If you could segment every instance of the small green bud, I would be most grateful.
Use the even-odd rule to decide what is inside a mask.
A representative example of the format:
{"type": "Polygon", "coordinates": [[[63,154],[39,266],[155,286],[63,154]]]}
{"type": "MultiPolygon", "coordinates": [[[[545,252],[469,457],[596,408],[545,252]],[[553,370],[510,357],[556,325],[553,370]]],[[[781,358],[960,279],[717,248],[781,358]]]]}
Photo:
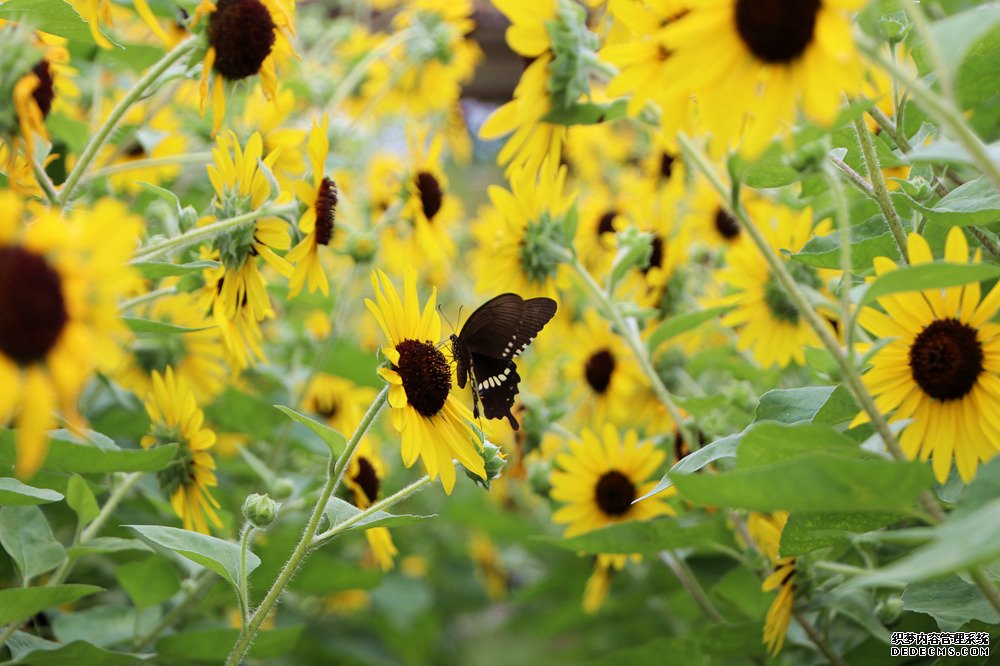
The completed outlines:
{"type": "Polygon", "coordinates": [[[348,255],[353,259],[356,264],[362,265],[366,265],[372,262],[379,244],[376,236],[368,231],[355,231],[351,233],[346,242],[346,250],[348,255]]]}
{"type": "Polygon", "coordinates": [[[268,496],[254,493],[248,496],[245,501],[242,508],[242,516],[255,527],[260,528],[265,528],[274,522],[277,516],[279,504],[268,496]]]}
{"type": "Polygon", "coordinates": [[[616,285],[634,268],[641,269],[649,267],[653,251],[653,235],[647,232],[643,232],[633,227],[629,227],[624,230],[616,233],[615,237],[617,246],[617,253],[614,260],[609,279],[609,290],[613,290],[616,285]]]}
{"type": "Polygon", "coordinates": [[[500,477],[502,471],[506,465],[506,460],[501,449],[497,446],[488,441],[484,440],[482,448],[479,452],[483,459],[486,475],[485,480],[474,474],[466,469],[466,475],[474,482],[488,491],[490,490],[490,482],[495,479],[500,477]]]}
{"type": "Polygon", "coordinates": [[[888,16],[884,16],[879,19],[878,27],[880,35],[891,44],[896,44],[903,41],[906,37],[911,27],[895,17],[888,16]]]}
{"type": "Polygon", "coordinates": [[[876,612],[879,619],[884,625],[891,625],[899,619],[904,610],[901,596],[897,595],[891,595],[884,599],[877,605],[876,612]]]}

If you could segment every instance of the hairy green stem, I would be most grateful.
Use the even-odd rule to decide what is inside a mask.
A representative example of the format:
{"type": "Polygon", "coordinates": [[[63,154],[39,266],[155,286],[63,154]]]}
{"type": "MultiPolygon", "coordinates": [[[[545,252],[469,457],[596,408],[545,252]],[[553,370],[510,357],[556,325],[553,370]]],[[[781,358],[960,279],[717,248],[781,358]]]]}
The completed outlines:
{"type": "Polygon", "coordinates": [[[133,650],[138,651],[144,648],[157,638],[163,631],[174,626],[181,617],[208,592],[216,580],[214,572],[204,569],[190,579],[192,584],[190,589],[177,604],[170,609],[150,632],[144,636],[136,639],[133,644],[133,650]]]}
{"type": "Polygon", "coordinates": [[[862,37],[859,41],[860,46],[868,57],[906,85],[910,94],[940,126],[948,128],[970,156],[973,162],[986,176],[996,190],[1000,191],[1000,168],[990,155],[985,145],[966,121],[964,115],[955,106],[918,80],[914,79],[897,64],[884,56],[880,51],[878,44],[869,39],[862,37]]]}
{"type": "Polygon", "coordinates": [[[323,546],[341,533],[349,529],[366,518],[380,511],[390,508],[395,505],[429,486],[433,480],[426,474],[424,477],[389,496],[373,504],[366,509],[337,525],[314,537],[312,545],[314,549],[323,546]]]}
{"type": "Polygon", "coordinates": [[[850,295],[851,277],[853,271],[851,237],[851,227],[846,196],[844,190],[843,185],[829,164],[823,164],[823,174],[828,184],[833,198],[835,218],[840,235],[841,265],[842,275],[840,287],[841,325],[844,331],[845,349],[848,363],[854,366],[854,346],[853,342],[855,321],[852,315],[852,304],[850,295]]]}
{"type": "Polygon", "coordinates": [[[176,294],[177,290],[176,286],[170,286],[150,291],[137,297],[123,301],[119,305],[119,311],[123,312],[137,305],[158,299],[163,296],[167,296],[176,294]]]}
{"type": "Polygon", "coordinates": [[[36,180],[44,192],[49,203],[54,205],[58,205],[59,201],[58,193],[53,183],[44,169],[38,162],[37,156],[33,155],[31,157],[32,165],[36,180]]]}
{"type": "Polygon", "coordinates": [[[245,627],[249,619],[249,588],[247,572],[247,555],[249,548],[249,540],[254,530],[254,526],[248,523],[244,526],[241,537],[241,551],[239,589],[240,593],[241,615],[241,627],[245,627]]]}
{"type": "Polygon", "coordinates": [[[906,245],[906,232],[891,199],[883,176],[872,136],[867,127],[863,118],[856,118],[854,122],[855,131],[859,141],[863,156],[865,165],[875,198],[897,246],[901,257],[905,263],[909,263],[906,245]]]}
{"type": "Polygon", "coordinates": [[[803,629],[813,643],[823,654],[829,662],[835,666],[848,666],[847,662],[838,654],[833,650],[823,635],[805,616],[801,611],[793,610],[793,615],[797,622],[803,629]]]}
{"type": "Polygon", "coordinates": [[[261,603],[250,616],[249,622],[244,625],[225,663],[230,666],[234,666],[240,662],[252,643],[261,626],[279,599],[295,572],[312,548],[313,540],[329,500],[339,485],[350,461],[357,449],[362,438],[386,403],[388,395],[388,385],[377,396],[349,441],[345,450],[338,458],[331,455],[327,467],[327,477],[304,531],[278,576],[261,603]]]}
{"type": "Polygon", "coordinates": [[[576,256],[561,248],[557,248],[563,259],[569,264],[579,277],[590,299],[597,307],[598,311],[609,317],[617,332],[624,340],[633,353],[641,369],[649,381],[653,390],[660,402],[664,405],[679,431],[683,440],[693,447],[698,440],[691,431],[679,407],[653,366],[648,350],[640,335],[637,322],[632,318],[623,317],[610,298],[576,256]]]}
{"type": "Polygon", "coordinates": [[[838,168],[859,191],[874,199],[875,195],[874,190],[870,184],[856,171],[852,167],[833,155],[828,155],[829,162],[838,168]]]}
{"type": "Polygon", "coordinates": [[[194,244],[240,227],[263,217],[276,217],[293,212],[298,204],[291,203],[270,207],[265,207],[237,216],[216,221],[201,227],[197,227],[175,237],[141,248],[133,255],[131,263],[139,263],[147,261],[168,253],[178,251],[194,244]]]}
{"type": "Polygon", "coordinates": [[[197,44],[200,37],[192,36],[169,51],[141,77],[113,108],[103,123],[92,136],[59,192],[58,203],[63,206],[69,202],[74,190],[98,153],[104,143],[131,106],[142,98],[150,87],[175,63],[190,52],[197,44]]]}

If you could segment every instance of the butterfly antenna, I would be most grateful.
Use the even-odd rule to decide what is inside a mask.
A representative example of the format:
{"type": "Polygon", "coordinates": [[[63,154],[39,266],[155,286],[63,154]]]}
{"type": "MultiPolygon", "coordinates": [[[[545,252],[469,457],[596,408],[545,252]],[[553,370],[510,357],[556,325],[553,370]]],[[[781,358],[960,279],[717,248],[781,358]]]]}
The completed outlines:
{"type": "MultiPolygon", "coordinates": [[[[442,304],[439,303],[437,306],[437,309],[439,313],[445,320],[448,324],[451,329],[452,333],[456,332],[455,326],[449,320],[443,310],[442,304]]],[[[461,308],[459,312],[460,314],[461,308]]]]}

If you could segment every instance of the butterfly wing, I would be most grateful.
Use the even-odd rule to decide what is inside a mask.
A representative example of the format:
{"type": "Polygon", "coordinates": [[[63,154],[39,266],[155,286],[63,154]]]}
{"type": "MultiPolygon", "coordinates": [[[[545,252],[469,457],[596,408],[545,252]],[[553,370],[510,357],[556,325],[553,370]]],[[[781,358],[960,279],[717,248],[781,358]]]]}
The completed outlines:
{"type": "Polygon", "coordinates": [[[516,334],[524,309],[525,301],[515,293],[505,293],[491,299],[475,310],[468,318],[457,336],[452,336],[452,351],[456,364],[456,378],[459,387],[464,389],[473,364],[472,353],[477,352],[486,356],[499,356],[496,350],[502,350],[507,341],[516,334]]]}
{"type": "Polygon", "coordinates": [[[472,352],[474,391],[482,402],[484,415],[489,419],[498,419],[507,418],[512,428],[516,431],[519,427],[511,411],[518,388],[520,380],[514,361],[482,355],[472,352]]]}

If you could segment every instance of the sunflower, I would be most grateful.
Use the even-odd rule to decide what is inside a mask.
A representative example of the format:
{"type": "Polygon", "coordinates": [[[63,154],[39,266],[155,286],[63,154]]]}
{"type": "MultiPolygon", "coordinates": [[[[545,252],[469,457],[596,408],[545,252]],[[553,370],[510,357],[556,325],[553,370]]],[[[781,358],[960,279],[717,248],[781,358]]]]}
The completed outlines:
{"type": "MultiPolygon", "coordinates": [[[[174,178],[182,171],[179,159],[176,163],[147,164],[147,160],[162,160],[181,156],[188,152],[188,141],[181,129],[180,121],[169,107],[154,111],[145,104],[138,104],[131,107],[123,119],[124,128],[121,134],[125,138],[116,145],[105,145],[102,165],[113,168],[114,172],[109,174],[108,183],[114,191],[135,194],[142,190],[141,183],[159,184],[174,178]]],[[[112,110],[111,100],[106,100],[104,111],[105,115],[112,110]]]]}
{"type": "Polygon", "coordinates": [[[432,292],[421,314],[416,288],[416,272],[405,273],[403,301],[399,297],[388,277],[380,271],[371,276],[377,302],[366,299],[366,305],[379,324],[389,343],[381,349],[391,365],[379,369],[379,375],[389,383],[389,399],[393,427],[401,434],[402,444],[401,451],[404,464],[409,468],[420,457],[431,479],[439,477],[447,494],[451,494],[457,477],[452,460],[457,459],[467,470],[486,480],[484,463],[479,451],[479,439],[472,426],[473,415],[452,393],[452,368],[439,348],[441,328],[440,316],[435,309],[436,289],[432,292]]]}
{"type": "Polygon", "coordinates": [[[230,373],[221,332],[201,306],[197,294],[180,293],[159,298],[141,314],[152,320],[189,329],[182,333],[142,333],[128,346],[126,363],[114,376],[121,385],[140,396],[148,394],[151,389],[151,375],[153,371],[165,372],[169,365],[179,379],[189,386],[200,404],[208,403],[223,391],[230,373]]]}
{"type": "MultiPolygon", "coordinates": [[[[83,19],[87,22],[93,39],[102,48],[111,49],[116,46],[101,32],[101,24],[108,26],[113,26],[112,13],[112,3],[108,0],[68,0],[69,4],[73,6],[83,19]]],[[[154,34],[168,44],[170,40],[162,29],[146,0],[134,0],[134,9],[154,34]]]]}
{"type": "Polygon", "coordinates": [[[581,432],[582,439],[569,443],[569,452],[556,455],[556,462],[559,468],[551,473],[552,499],[566,504],[552,515],[556,523],[566,524],[565,537],[571,537],[610,525],[632,520],[646,520],[663,515],[674,515],[673,509],[665,503],[663,493],[634,504],[634,500],[652,490],[656,482],[650,478],[664,462],[665,454],[648,443],[640,443],[636,431],[628,430],[622,438],[612,424],[605,424],[600,436],[587,428],[581,432]]]}
{"type": "Polygon", "coordinates": [[[809,118],[825,125],[833,124],[845,94],[856,94],[861,88],[862,69],[851,31],[850,11],[863,7],[863,0],[777,0],[765,3],[754,0],[707,0],[689,4],[683,16],[667,25],[658,33],[663,47],[669,55],[662,68],[663,95],[694,93],[698,101],[699,120],[713,133],[713,142],[720,150],[737,141],[746,127],[742,149],[749,155],[758,154],[776,134],[784,133],[796,120],[796,110],[800,105],[809,118]]]}
{"type": "Polygon", "coordinates": [[[323,373],[316,373],[308,385],[303,401],[304,408],[323,417],[332,428],[348,435],[354,431],[360,423],[367,408],[377,395],[373,388],[356,385],[347,379],[323,373]]]}
{"type": "Polygon", "coordinates": [[[576,406],[576,416],[580,425],[593,425],[607,422],[623,427],[631,421],[634,396],[643,380],[642,375],[620,338],[611,332],[610,325],[593,310],[587,309],[582,320],[573,325],[567,338],[570,357],[564,366],[567,384],[572,386],[571,403],[576,406]]]}
{"type": "Polygon", "coordinates": [[[557,297],[557,286],[567,286],[567,281],[562,274],[559,254],[553,249],[563,238],[563,220],[574,203],[575,195],[564,195],[567,171],[553,158],[545,161],[540,172],[523,170],[512,173],[509,190],[491,185],[488,192],[493,207],[487,208],[473,232],[478,241],[471,260],[477,274],[476,290],[485,293],[517,292],[526,298],[536,296],[557,297]]]}
{"type": "MultiPolygon", "coordinates": [[[[291,265],[271,249],[287,250],[291,245],[286,223],[279,218],[259,218],[254,224],[235,232],[221,235],[213,242],[214,258],[220,259],[225,270],[218,285],[218,296],[214,305],[227,320],[235,320],[238,311],[243,310],[256,322],[273,315],[264,279],[258,268],[256,258],[260,256],[281,274],[289,278],[293,271],[291,265]]],[[[209,224],[219,218],[228,218],[262,208],[272,196],[267,170],[277,157],[274,151],[262,159],[262,137],[254,132],[242,150],[234,134],[230,132],[217,135],[216,146],[212,149],[213,163],[206,167],[216,195],[212,202],[216,214],[200,220],[201,225],[209,224]]]]}
{"type": "Polygon", "coordinates": [[[186,529],[208,534],[207,520],[220,529],[222,524],[215,510],[219,505],[212,495],[210,488],[216,486],[215,461],[210,451],[217,438],[214,432],[204,427],[204,416],[187,384],[168,367],[164,375],[154,371],[152,378],[152,389],[146,401],[146,409],[151,420],[151,430],[139,442],[145,448],[172,443],[178,443],[178,453],[171,465],[158,473],[158,482],[171,499],[171,504],[186,529]]]}
{"type": "Polygon", "coordinates": [[[507,165],[507,175],[519,170],[537,172],[546,158],[559,161],[568,128],[542,120],[554,107],[549,87],[551,66],[554,58],[552,39],[546,26],[556,20],[558,12],[558,0],[544,0],[529,3],[522,0],[494,0],[494,4],[509,18],[512,24],[506,31],[506,40],[511,49],[530,61],[514,90],[513,99],[496,110],[480,128],[479,135],[485,139],[494,139],[511,134],[498,155],[498,164],[507,165]]]}
{"type": "Polygon", "coordinates": [[[616,572],[623,570],[630,558],[634,562],[641,562],[641,555],[636,554],[631,556],[620,555],[598,554],[595,559],[594,567],[591,575],[586,582],[582,605],[584,610],[587,614],[595,614],[605,602],[610,589],[611,580],[616,572]]]}
{"type": "Polygon", "coordinates": [[[226,112],[225,81],[237,81],[256,75],[260,76],[261,86],[267,98],[275,100],[278,88],[276,61],[294,54],[290,41],[294,34],[294,0],[202,0],[195,11],[192,26],[203,16],[208,16],[207,36],[208,46],[203,60],[200,87],[202,112],[208,99],[212,99],[213,134],[220,129],[226,112]]]}
{"type": "Polygon", "coordinates": [[[725,252],[746,242],[746,235],[739,221],[723,204],[718,194],[704,178],[698,178],[682,206],[681,226],[695,239],[711,248],[725,252]]]}
{"type": "MultiPolygon", "coordinates": [[[[367,439],[363,439],[355,456],[351,459],[345,482],[352,494],[354,503],[357,507],[363,510],[368,508],[379,499],[381,484],[385,474],[384,462],[375,448],[367,439]]],[[[391,570],[394,566],[394,557],[398,552],[393,542],[389,529],[385,527],[376,527],[364,531],[373,557],[383,571],[391,570]]]]}
{"type": "Polygon", "coordinates": [[[784,512],[776,512],[770,515],[751,513],[748,520],[748,530],[760,550],[765,554],[772,565],[772,572],[767,576],[762,585],[763,591],[768,592],[778,589],[778,594],[767,611],[763,633],[763,641],[772,655],[777,655],[781,650],[791,619],[794,605],[796,564],[795,557],[779,557],[779,550],[781,534],[787,522],[788,514],[784,512]]]}
{"type": "MultiPolygon", "coordinates": [[[[890,421],[912,420],[899,437],[902,449],[910,459],[931,460],[935,476],[941,484],[947,480],[953,459],[963,481],[967,483],[975,477],[978,465],[993,458],[1000,449],[1000,378],[1000,326],[992,321],[1000,308],[1000,284],[982,298],[978,282],[962,286],[904,293],[877,299],[885,312],[866,307],[859,315],[858,322],[875,336],[893,339],[874,355],[871,368],[862,376],[881,413],[893,412],[890,421]]],[[[955,263],[969,263],[969,247],[960,227],[951,227],[946,240],[944,260],[955,263]]],[[[913,266],[934,261],[926,239],[912,232],[906,246],[913,266]]],[[[888,274],[897,267],[889,258],[877,257],[874,264],[877,275],[888,274]]],[[[868,421],[868,415],[861,412],[851,426],[868,421]]],[[[972,263],[979,262],[978,250],[972,263]]]]}
{"type": "Polygon", "coordinates": [[[307,168],[306,149],[309,133],[306,129],[292,125],[295,113],[301,106],[297,97],[290,89],[284,88],[279,91],[271,103],[267,103],[267,98],[262,90],[252,90],[244,102],[243,111],[237,122],[237,131],[242,137],[257,131],[262,135],[263,149],[264,154],[276,153],[278,157],[273,164],[272,172],[282,190],[293,189],[293,183],[299,180],[307,168]]]}
{"type": "Polygon", "coordinates": [[[127,266],[142,224],[122,203],[101,199],[91,208],[75,207],[67,221],[51,210],[26,206],[16,194],[0,190],[0,387],[0,424],[15,420],[17,435],[16,474],[22,478],[31,476],[43,463],[47,449],[47,431],[57,426],[56,409],[70,424],[79,424],[75,403],[88,378],[98,369],[109,372],[121,362],[120,343],[127,333],[118,315],[118,299],[138,286],[138,276],[127,266]]]}
{"type": "Polygon", "coordinates": [[[506,598],[510,581],[501,553],[489,535],[481,531],[475,531],[470,535],[468,545],[469,554],[476,567],[476,576],[482,583],[490,600],[499,601],[506,598]]]}
{"type": "MultiPolygon", "coordinates": [[[[727,253],[728,266],[720,270],[720,280],[733,289],[733,293],[718,299],[717,304],[735,307],[720,320],[723,325],[737,327],[738,349],[749,351],[763,367],[786,367],[793,361],[801,365],[805,363],[805,347],[822,347],[819,337],[802,317],[758,250],[751,244],[745,242],[727,253]]],[[[756,204],[748,206],[748,211],[764,237],[775,251],[798,252],[813,234],[823,235],[829,227],[828,220],[814,228],[810,208],[797,211],[761,200],[756,204]]],[[[822,277],[812,267],[790,260],[784,264],[798,283],[818,292],[823,288],[822,277]]],[[[821,307],[833,333],[834,309],[821,307]]]]}
{"type": "Polygon", "coordinates": [[[319,246],[328,246],[334,237],[336,208],[338,201],[338,191],[335,182],[325,175],[325,165],[329,149],[328,128],[328,117],[324,114],[322,122],[314,124],[309,134],[308,151],[312,172],[312,182],[296,181],[295,188],[299,201],[305,204],[306,208],[299,220],[299,230],[306,235],[287,255],[286,259],[295,265],[289,284],[291,298],[296,296],[307,281],[310,293],[318,290],[325,295],[329,295],[329,283],[320,260],[319,246]]]}
{"type": "Polygon", "coordinates": [[[383,237],[386,260],[391,269],[404,270],[410,266],[417,268],[426,267],[430,282],[439,282],[444,280],[457,251],[451,233],[462,216],[461,202],[450,192],[448,180],[441,166],[442,135],[435,136],[425,150],[426,132],[414,132],[410,141],[410,160],[412,164],[407,170],[402,180],[404,202],[399,224],[387,229],[383,237]]]}

